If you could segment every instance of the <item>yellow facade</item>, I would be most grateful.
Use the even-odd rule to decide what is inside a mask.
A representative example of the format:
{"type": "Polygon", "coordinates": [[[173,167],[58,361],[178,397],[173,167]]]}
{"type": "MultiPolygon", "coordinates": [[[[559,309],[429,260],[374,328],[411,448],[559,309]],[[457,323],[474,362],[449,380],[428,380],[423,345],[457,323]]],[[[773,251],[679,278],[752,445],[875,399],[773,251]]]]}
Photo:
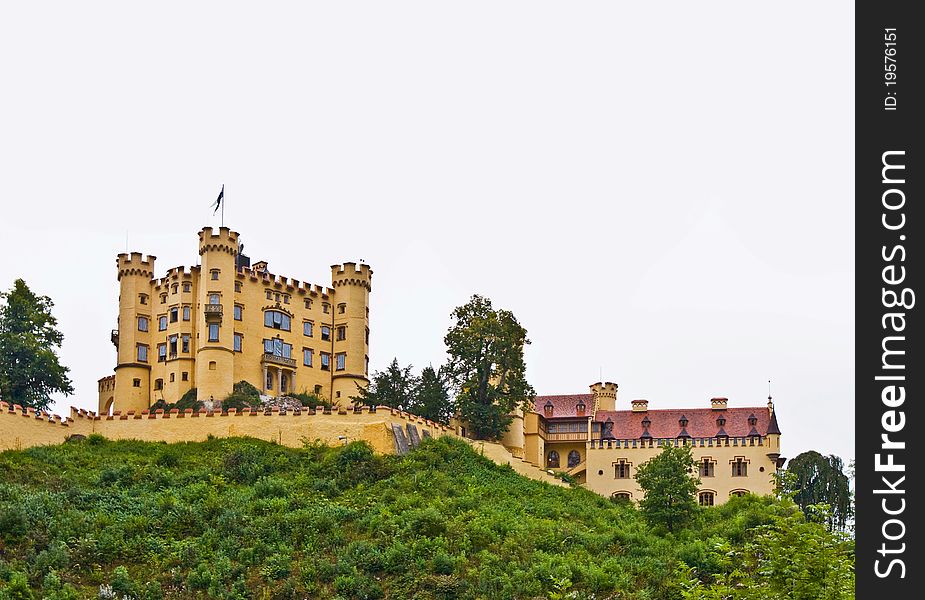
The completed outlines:
{"type": "Polygon", "coordinates": [[[145,410],[160,399],[171,405],[194,387],[199,401],[223,400],[237,381],[247,381],[263,393],[274,397],[293,392],[310,392],[338,404],[348,404],[359,387],[368,384],[369,299],[372,271],[368,265],[349,262],[331,267],[331,287],[324,287],[269,273],[265,261],[239,267],[239,234],[224,227],[215,230],[206,226],[199,233],[200,266],[171,268],[163,278],[155,278],[155,257],[135,253],[118,255],[117,268],[120,287],[118,327],[111,335],[118,352],[113,385],[100,381],[99,414],[145,410]]]}
{"type": "Polygon", "coordinates": [[[586,487],[604,496],[640,500],[644,494],[635,479],[638,466],[655,456],[666,446],[690,446],[701,482],[698,498],[703,505],[721,504],[734,495],[748,493],[766,495],[774,493],[774,476],[782,465],[779,427],[772,403],[760,407],[728,408],[726,398],[712,398],[709,407],[650,411],[646,400],[633,400],[630,410],[616,411],[617,385],[609,382],[592,384],[590,394],[563,396],[538,396],[533,409],[523,417],[523,459],[538,467],[569,474],[586,487]],[[660,421],[661,433],[650,437],[647,427],[640,436],[639,429],[608,429],[607,425],[612,416],[622,425],[660,421]],[[724,435],[727,418],[736,421],[727,425],[734,435],[724,435]],[[665,432],[666,423],[673,428],[669,434],[665,432]],[[687,435],[686,426],[695,432],[687,435]]]}

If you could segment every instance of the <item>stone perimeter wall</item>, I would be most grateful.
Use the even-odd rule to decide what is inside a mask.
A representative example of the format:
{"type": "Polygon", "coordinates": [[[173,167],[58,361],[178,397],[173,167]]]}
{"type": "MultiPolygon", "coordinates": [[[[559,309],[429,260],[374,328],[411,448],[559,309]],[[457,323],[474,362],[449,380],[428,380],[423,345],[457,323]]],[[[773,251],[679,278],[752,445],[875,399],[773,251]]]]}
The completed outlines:
{"type": "Polygon", "coordinates": [[[96,432],[111,440],[128,439],[173,442],[205,440],[210,434],[216,437],[247,436],[276,442],[291,447],[301,447],[303,440],[317,440],[329,445],[344,444],[343,435],[349,441],[366,440],[377,453],[392,454],[396,452],[392,424],[405,429],[407,424],[414,424],[423,437],[425,430],[433,437],[448,435],[457,437],[452,429],[416,416],[386,407],[364,408],[358,412],[333,409],[329,412],[304,410],[299,412],[257,411],[231,411],[227,414],[173,410],[168,413],[162,411],[119,414],[100,416],[92,412],[71,407],[71,416],[64,418],[0,401],[0,451],[22,449],[34,446],[63,443],[70,435],[80,434],[86,436],[96,432]]]}

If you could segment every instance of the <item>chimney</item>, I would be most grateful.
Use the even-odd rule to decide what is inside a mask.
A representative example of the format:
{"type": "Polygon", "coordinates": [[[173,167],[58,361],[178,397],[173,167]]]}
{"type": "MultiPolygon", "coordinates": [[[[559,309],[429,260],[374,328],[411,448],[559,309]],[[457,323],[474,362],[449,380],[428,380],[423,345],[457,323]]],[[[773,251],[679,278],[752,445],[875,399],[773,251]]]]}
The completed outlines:
{"type": "Polygon", "coordinates": [[[711,399],[711,406],[712,410],[726,410],[727,404],[728,399],[724,397],[715,397],[711,399]]]}
{"type": "Polygon", "coordinates": [[[637,399],[631,401],[632,408],[632,412],[647,412],[648,408],[648,401],[645,399],[637,399]]]}

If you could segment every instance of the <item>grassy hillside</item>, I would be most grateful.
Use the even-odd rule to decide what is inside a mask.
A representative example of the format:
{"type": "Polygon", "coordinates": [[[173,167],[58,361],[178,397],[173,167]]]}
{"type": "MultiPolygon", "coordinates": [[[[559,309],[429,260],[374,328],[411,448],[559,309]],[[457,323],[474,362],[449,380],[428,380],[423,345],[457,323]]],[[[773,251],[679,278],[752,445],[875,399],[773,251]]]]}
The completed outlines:
{"type": "Polygon", "coordinates": [[[703,512],[693,528],[671,535],[650,530],[634,507],[616,504],[582,489],[564,489],[526,479],[475,454],[466,444],[448,439],[431,440],[407,457],[375,456],[362,442],[336,449],[314,446],[296,450],[248,438],[177,444],[113,442],[93,437],[81,442],[0,454],[0,598],[435,598],[850,598],[852,549],[807,520],[789,503],[747,496],[703,512]]]}

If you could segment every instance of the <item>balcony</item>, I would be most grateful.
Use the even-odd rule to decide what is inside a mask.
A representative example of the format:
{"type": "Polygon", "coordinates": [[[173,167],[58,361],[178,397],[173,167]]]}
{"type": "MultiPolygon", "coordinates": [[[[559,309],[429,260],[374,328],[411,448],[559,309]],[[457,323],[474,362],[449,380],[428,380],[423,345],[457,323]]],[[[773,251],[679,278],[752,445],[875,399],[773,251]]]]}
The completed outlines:
{"type": "Polygon", "coordinates": [[[119,331],[118,329],[115,329],[111,330],[111,341],[118,350],[119,342],[119,331]]]}
{"type": "Polygon", "coordinates": [[[547,433],[545,437],[547,442],[554,441],[588,441],[588,432],[568,432],[566,433],[547,433]]]}
{"type": "Polygon", "coordinates": [[[292,358],[289,358],[268,353],[264,353],[261,360],[262,364],[268,364],[282,366],[292,368],[296,368],[296,360],[292,358]]]}
{"type": "Polygon", "coordinates": [[[205,318],[207,322],[222,322],[223,308],[221,304],[204,304],[204,310],[205,318]]]}

